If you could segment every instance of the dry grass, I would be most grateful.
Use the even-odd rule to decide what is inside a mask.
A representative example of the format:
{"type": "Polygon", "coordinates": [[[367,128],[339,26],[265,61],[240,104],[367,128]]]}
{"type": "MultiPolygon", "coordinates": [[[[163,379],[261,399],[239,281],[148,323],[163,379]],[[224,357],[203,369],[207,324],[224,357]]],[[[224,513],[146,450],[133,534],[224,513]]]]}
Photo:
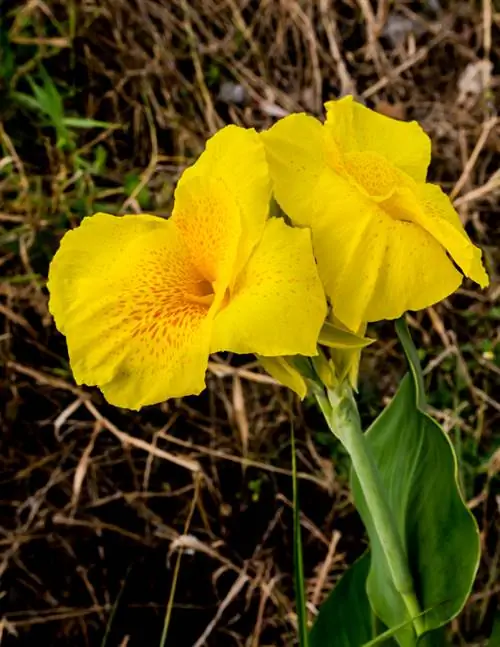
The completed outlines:
{"type": "MultiPolygon", "coordinates": [[[[295,621],[292,590],[289,426],[292,418],[297,429],[306,567],[311,616],[334,581],[364,548],[364,534],[346,489],[346,457],[330,439],[313,407],[300,404],[258,371],[251,357],[220,356],[212,361],[206,394],[132,413],[109,407],[97,392],[73,385],[63,341],[48,315],[45,282],[48,263],[64,230],[95,210],[168,213],[174,184],[183,168],[199,153],[207,136],[227,121],[265,129],[277,116],[302,109],[320,115],[322,100],[351,91],[387,115],[419,119],[434,141],[431,177],[451,193],[469,232],[484,250],[493,285],[481,294],[468,284],[445,303],[410,319],[421,349],[435,412],[456,444],[466,493],[481,528],[484,557],[475,590],[460,621],[449,629],[454,645],[483,645],[500,595],[500,435],[499,260],[500,132],[498,119],[500,7],[492,1],[244,0],[46,0],[4,1],[1,5],[0,100],[0,393],[2,517],[0,571],[2,575],[0,642],[7,644],[158,646],[177,556],[182,553],[167,646],[238,645],[248,647],[294,645],[295,621]],[[29,93],[28,75],[37,78],[42,64],[64,101],[65,115],[105,120],[117,127],[73,131],[73,146],[56,147],[54,125],[20,103],[15,92],[29,93]],[[15,61],[8,72],[7,44],[15,61]]],[[[390,324],[376,328],[380,341],[366,353],[362,369],[361,404],[363,415],[369,421],[391,394],[404,367],[390,324]]]]}

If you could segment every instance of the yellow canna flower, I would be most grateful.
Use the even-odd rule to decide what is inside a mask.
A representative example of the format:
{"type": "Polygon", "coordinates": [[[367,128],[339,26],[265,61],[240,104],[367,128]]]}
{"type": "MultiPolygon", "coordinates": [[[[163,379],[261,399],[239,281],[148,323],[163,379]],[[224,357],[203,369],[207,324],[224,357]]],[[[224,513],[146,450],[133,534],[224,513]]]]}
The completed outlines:
{"type": "Polygon", "coordinates": [[[65,234],[49,270],[50,310],[60,331],[66,335],[71,365],[77,382],[98,386],[111,404],[134,409],[170,398],[199,393],[203,388],[209,353],[223,350],[272,356],[300,354],[315,355],[319,331],[326,315],[326,302],[313,257],[309,231],[291,228],[280,219],[268,217],[271,189],[263,142],[255,131],[228,125],[211,138],[197,162],[183,173],[175,191],[173,215],[167,220],[149,215],[113,216],[101,213],[84,219],[79,227],[65,234]]]}
{"type": "Polygon", "coordinates": [[[302,114],[292,115],[281,120],[261,136],[265,144],[276,200],[294,223],[312,229],[314,251],[325,290],[332,302],[335,315],[349,330],[358,331],[367,322],[397,318],[405,311],[424,308],[446,297],[459,286],[463,276],[454,265],[484,288],[489,282],[482,264],[480,250],[471,243],[449,199],[438,186],[425,182],[431,149],[430,139],[416,122],[404,123],[373,112],[349,97],[325,103],[327,113],[324,125],[312,117],[302,114]]]}

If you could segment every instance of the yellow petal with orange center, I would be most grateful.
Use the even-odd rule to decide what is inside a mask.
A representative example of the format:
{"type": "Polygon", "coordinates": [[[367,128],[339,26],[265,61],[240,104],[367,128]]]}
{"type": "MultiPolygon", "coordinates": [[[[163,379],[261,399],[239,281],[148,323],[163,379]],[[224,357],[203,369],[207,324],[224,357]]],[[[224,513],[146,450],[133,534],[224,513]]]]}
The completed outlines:
{"type": "Polygon", "coordinates": [[[222,182],[240,210],[241,218],[241,235],[235,270],[237,273],[247,260],[252,250],[262,235],[268,215],[271,195],[271,185],[264,147],[259,135],[253,130],[230,125],[223,128],[207,141],[206,148],[197,161],[183,172],[180,184],[194,177],[210,178],[222,182]]]}
{"type": "Polygon", "coordinates": [[[191,262],[211,287],[216,301],[220,303],[224,297],[225,292],[233,278],[242,234],[241,221],[241,211],[232,194],[221,180],[203,176],[181,177],[176,189],[172,219],[181,233],[186,248],[189,252],[191,262]]]}
{"type": "Polygon", "coordinates": [[[417,122],[405,122],[390,118],[374,111],[353,100],[352,96],[347,96],[339,100],[330,101],[325,104],[326,112],[326,120],[325,127],[328,132],[328,136],[332,138],[343,152],[366,151],[377,153],[382,156],[400,170],[405,172],[417,181],[424,183],[431,156],[431,143],[429,138],[417,122]]]}
{"type": "Polygon", "coordinates": [[[207,364],[213,309],[203,301],[206,291],[206,280],[194,264],[181,234],[174,222],[146,215],[118,217],[104,214],[84,219],[81,226],[65,235],[50,267],[48,287],[50,292],[49,306],[58,327],[66,336],[72,369],[77,382],[100,387],[109,402],[118,406],[135,409],[173,397],[200,392],[204,387],[204,377],[207,364]]]}
{"type": "Polygon", "coordinates": [[[291,228],[280,219],[273,218],[268,221],[262,238],[239,277],[229,297],[228,304],[215,316],[211,351],[227,350],[239,353],[255,353],[266,356],[295,355],[315,355],[318,335],[326,314],[326,302],[313,257],[309,230],[291,228]]]}
{"type": "Polygon", "coordinates": [[[383,156],[377,153],[369,152],[349,152],[344,157],[344,177],[354,183],[356,187],[368,197],[378,202],[388,199],[393,194],[397,187],[401,182],[400,176],[394,166],[387,162],[383,156]]]}

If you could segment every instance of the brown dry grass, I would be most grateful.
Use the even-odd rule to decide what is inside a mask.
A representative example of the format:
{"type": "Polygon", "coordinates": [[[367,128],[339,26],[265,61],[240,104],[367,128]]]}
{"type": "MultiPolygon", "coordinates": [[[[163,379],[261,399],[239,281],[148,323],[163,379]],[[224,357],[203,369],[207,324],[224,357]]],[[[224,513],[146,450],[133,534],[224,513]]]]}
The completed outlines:
{"type": "MultiPolygon", "coordinates": [[[[0,318],[2,490],[0,641],[8,645],[158,645],[177,555],[183,554],[167,645],[241,645],[247,647],[294,644],[295,620],[292,591],[289,424],[293,418],[299,438],[299,461],[306,568],[311,616],[334,581],[364,547],[363,531],[348,496],[345,455],[330,441],[313,407],[303,407],[257,371],[252,358],[217,357],[212,362],[206,394],[131,413],[109,407],[98,393],[73,385],[61,336],[56,333],[47,311],[46,270],[62,232],[96,209],[138,211],[144,199],[155,213],[168,213],[175,181],[212,132],[228,121],[264,129],[277,116],[302,109],[320,115],[322,100],[351,91],[381,111],[402,118],[417,118],[434,140],[431,178],[450,192],[471,235],[483,247],[493,281],[483,294],[468,284],[447,302],[410,319],[424,357],[436,414],[457,445],[467,496],[481,526],[484,556],[475,591],[461,619],[449,629],[454,644],[484,645],[499,598],[500,352],[498,348],[499,187],[500,131],[497,124],[500,8],[492,1],[244,0],[47,0],[3,1],[0,10],[17,66],[3,88],[0,118],[0,318]],[[56,148],[52,129],[18,106],[9,91],[27,91],[26,76],[35,73],[42,62],[64,98],[68,114],[108,120],[121,128],[78,132],[76,152],[56,148]],[[493,73],[480,78],[480,91],[466,96],[459,89],[467,65],[490,60],[493,73]],[[99,146],[105,151],[105,162],[96,173],[78,165],[76,156],[92,159],[99,146]],[[130,172],[137,180],[125,189],[130,172]]],[[[390,325],[376,329],[381,341],[367,353],[362,367],[361,408],[368,421],[392,393],[404,367],[390,325]]]]}

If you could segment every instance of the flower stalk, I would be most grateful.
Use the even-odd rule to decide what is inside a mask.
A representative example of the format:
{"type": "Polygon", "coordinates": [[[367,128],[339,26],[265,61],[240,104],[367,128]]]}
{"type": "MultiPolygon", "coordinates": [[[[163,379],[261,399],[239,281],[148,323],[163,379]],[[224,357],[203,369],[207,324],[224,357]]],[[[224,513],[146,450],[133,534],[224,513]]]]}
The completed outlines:
{"type": "Polygon", "coordinates": [[[353,468],[357,476],[388,564],[392,580],[404,603],[413,623],[416,634],[421,635],[425,630],[422,612],[414,589],[413,580],[408,565],[406,553],[384,490],[384,486],[366,439],[362,431],[358,409],[350,385],[344,382],[334,389],[318,389],[315,394],[318,404],[331,431],[343,444],[350,456],[353,468]]]}

